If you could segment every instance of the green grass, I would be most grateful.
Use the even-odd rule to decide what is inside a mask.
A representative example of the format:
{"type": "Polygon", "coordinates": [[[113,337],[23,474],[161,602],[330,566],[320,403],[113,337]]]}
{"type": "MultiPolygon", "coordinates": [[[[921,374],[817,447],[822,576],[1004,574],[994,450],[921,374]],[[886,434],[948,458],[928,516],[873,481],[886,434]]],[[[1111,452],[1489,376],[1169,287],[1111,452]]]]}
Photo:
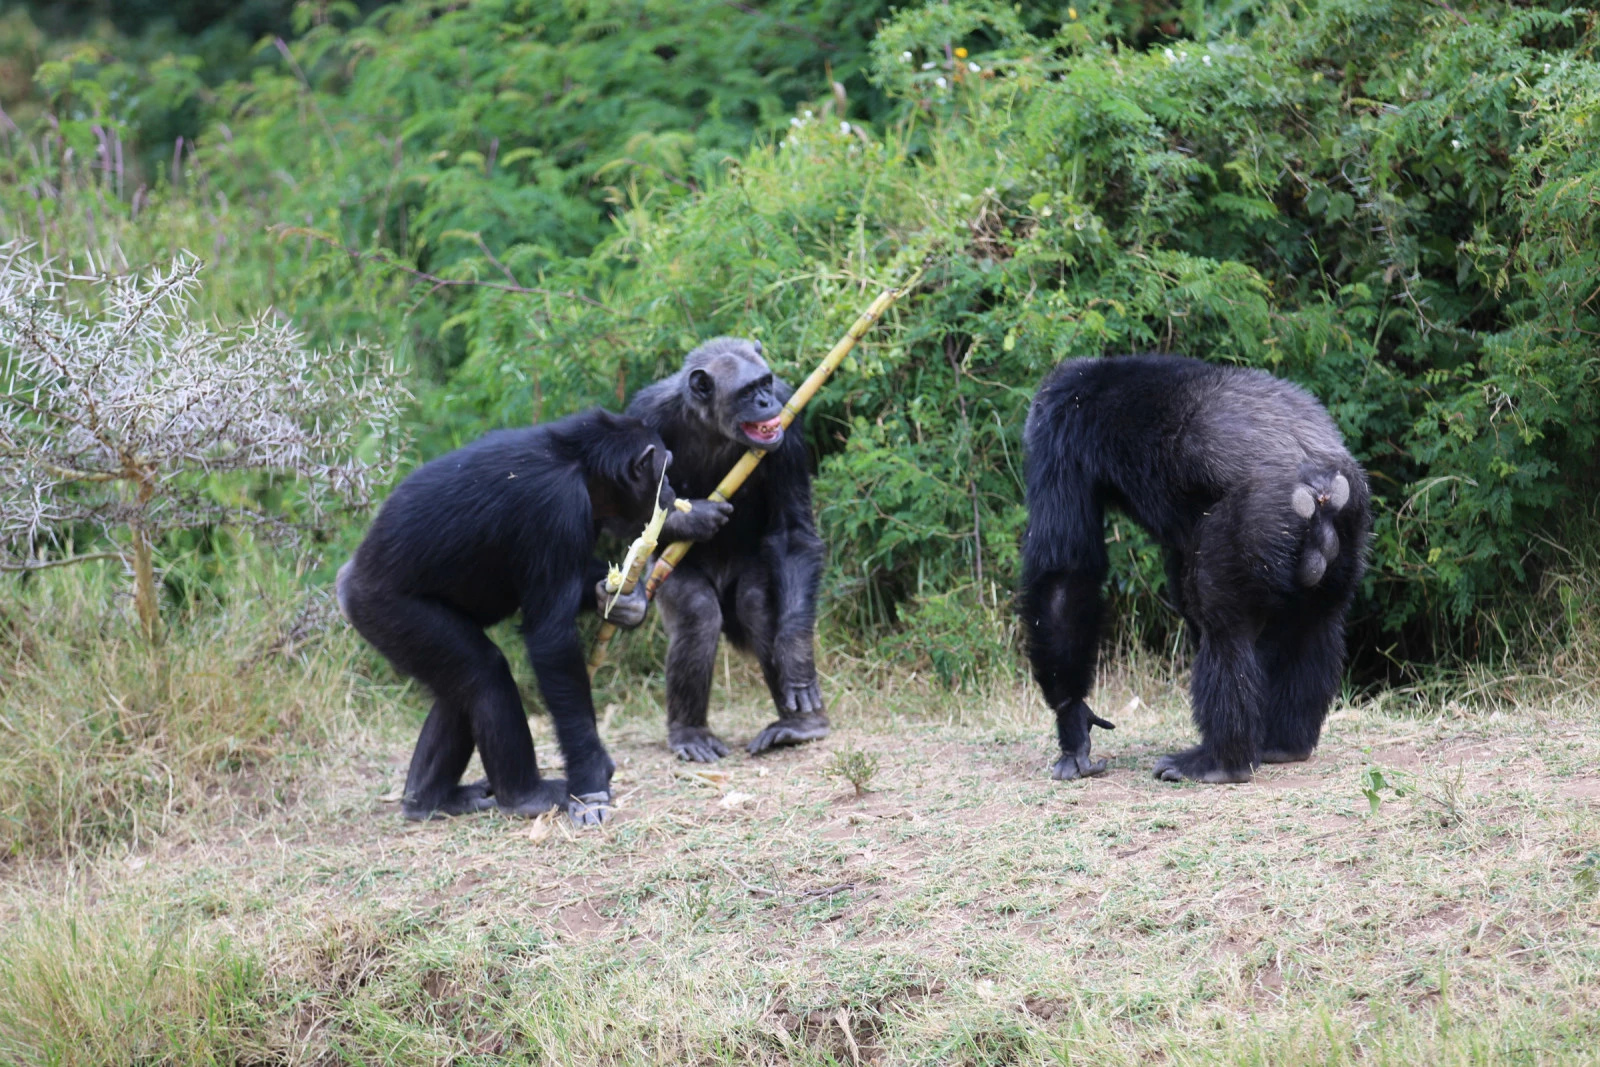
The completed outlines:
{"type": "MultiPolygon", "coordinates": [[[[162,799],[147,833],[65,833],[94,822],[74,800],[0,870],[0,1063],[26,1064],[413,1063],[1587,1063],[1600,1055],[1600,894],[1586,874],[1600,845],[1600,702],[1582,684],[1500,687],[1467,699],[1414,690],[1338,707],[1312,763],[1268,769],[1246,787],[1170,786],[1148,777],[1153,758],[1190,738],[1180,675],[1165,660],[1127,656],[1107,673],[1096,706],[1120,727],[1096,738],[1112,773],[1084,783],[1051,782],[1049,719],[1021,676],[995,679],[986,695],[950,696],[906,675],[877,677],[841,652],[826,658],[836,733],[828,741],[756,761],[737,754],[712,769],[681,766],[664,746],[656,684],[635,675],[602,676],[607,739],[618,762],[619,812],[597,833],[488,815],[416,826],[401,821],[395,800],[423,702],[418,692],[373,679],[338,625],[295,654],[252,659],[245,631],[214,620],[174,635],[169,683],[203,658],[256,664],[215,689],[169,688],[161,759],[195,778],[162,799]],[[255,726],[253,756],[237,769],[204,745],[195,693],[214,694],[203,715],[255,726]],[[877,766],[862,796],[835,771],[855,757],[877,766]],[[1376,767],[1387,784],[1372,815],[1362,776],[1376,767]]],[[[112,621],[95,637],[66,609],[53,633],[81,639],[76,675],[48,691],[105,711],[90,683],[147,678],[98,661],[122,646],[112,621]]],[[[753,671],[735,656],[719,673],[712,721],[731,742],[751,737],[770,715],[753,671]]],[[[102,740],[72,765],[117,784],[145,765],[102,740]]],[[[257,632],[291,602],[272,593],[247,608],[257,632]]],[[[19,686],[47,686],[36,677],[6,684],[8,735],[16,732],[19,686]]],[[[534,719],[542,759],[556,758],[547,722],[534,719]]],[[[51,641],[27,662],[65,667],[51,641]]]]}

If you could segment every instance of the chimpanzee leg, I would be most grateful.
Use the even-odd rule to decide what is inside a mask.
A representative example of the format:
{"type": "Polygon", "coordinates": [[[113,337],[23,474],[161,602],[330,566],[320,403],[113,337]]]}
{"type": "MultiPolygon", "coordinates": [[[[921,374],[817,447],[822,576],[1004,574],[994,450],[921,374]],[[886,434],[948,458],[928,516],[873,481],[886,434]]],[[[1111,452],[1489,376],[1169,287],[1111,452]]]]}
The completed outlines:
{"type": "Polygon", "coordinates": [[[346,607],[356,628],[403,673],[419,679],[435,696],[435,702],[419,736],[408,773],[402,812],[411,820],[467,812],[492,807],[491,792],[502,802],[539,783],[531,740],[519,697],[504,656],[475,622],[449,607],[429,599],[368,592],[357,582],[346,589],[346,607]],[[476,742],[483,755],[489,783],[458,784],[476,742]]]}
{"type": "MultiPolygon", "coordinates": [[[[797,744],[826,737],[830,731],[830,724],[821,705],[819,686],[807,689],[806,708],[786,706],[788,697],[779,660],[786,653],[792,662],[802,658],[809,662],[811,648],[780,650],[777,615],[766,568],[753,564],[738,577],[735,592],[735,607],[739,630],[758,661],[780,717],[766,727],[746,748],[752,756],[775,746],[797,744]]],[[[794,640],[810,640],[810,633],[796,633],[794,640]]]]}
{"type": "Polygon", "coordinates": [[[1318,743],[1322,726],[1340,683],[1345,654],[1343,625],[1339,614],[1307,606],[1298,617],[1284,617],[1269,622],[1258,644],[1265,673],[1266,690],[1262,708],[1262,736],[1260,759],[1267,764],[1308,760],[1318,743]]]}
{"type": "Polygon", "coordinates": [[[722,627],[722,613],[716,589],[705,575],[691,568],[680,568],[659,589],[657,600],[669,638],[666,675],[669,745],[682,760],[712,763],[728,753],[727,745],[707,728],[707,716],[717,647],[722,627]]]}
{"type": "Polygon", "coordinates": [[[1210,783],[1249,782],[1257,759],[1257,739],[1264,680],[1252,633],[1203,631],[1194,663],[1191,690],[1192,713],[1203,740],[1199,746],[1158,758],[1154,769],[1155,777],[1173,782],[1186,778],[1210,783]]]}
{"type": "Polygon", "coordinates": [[[441,700],[436,699],[425,721],[415,746],[402,799],[402,811],[406,818],[416,820],[469,813],[494,807],[487,779],[468,784],[458,784],[474,749],[469,715],[441,700]]]}

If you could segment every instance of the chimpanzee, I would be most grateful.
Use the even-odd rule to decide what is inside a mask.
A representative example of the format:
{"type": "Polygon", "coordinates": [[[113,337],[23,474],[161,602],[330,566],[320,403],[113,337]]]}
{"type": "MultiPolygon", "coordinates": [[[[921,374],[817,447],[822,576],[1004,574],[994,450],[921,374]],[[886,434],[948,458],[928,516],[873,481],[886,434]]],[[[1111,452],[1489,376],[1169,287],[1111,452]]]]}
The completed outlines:
{"type": "Polygon", "coordinates": [[[676,458],[671,476],[680,497],[705,497],[747,449],[760,449],[766,456],[729,505],[695,499],[692,514],[669,516],[663,539],[701,540],[656,593],[670,640],[666,676],[670,745],[681,759],[711,763],[729,752],[726,746],[707,726],[707,712],[719,633],[756,656],[780,716],[746,746],[749,753],[825,737],[830,732],[814,661],[814,618],[824,548],[815,531],[803,423],[797,418],[785,432],[779,416],[793,389],[772,375],[757,341],[721,336],[690,352],[681,370],[637,393],[626,410],[659,432],[676,458]]]}
{"type": "MultiPolygon", "coordinates": [[[[658,435],[638,420],[596,408],[532,428],[497,431],[416,469],[394,490],[336,583],[339,606],[354,625],[398,670],[423,682],[435,698],[414,750],[403,797],[403,813],[409,820],[498,808],[509,813],[529,816],[564,806],[579,823],[603,819],[614,765],[598,735],[584,653],[575,622],[588,597],[602,599],[604,566],[591,557],[599,523],[642,526],[657,501],[670,509],[675,499],[662,474],[672,458],[658,435]],[[484,629],[518,611],[528,657],[555,726],[568,778],[541,778],[521,700],[506,659],[484,629]],[[464,785],[459,780],[476,745],[488,779],[464,785]]],[[[643,588],[612,611],[612,621],[635,625],[643,619],[643,588]]]]}
{"type": "Polygon", "coordinates": [[[1165,550],[1168,586],[1198,644],[1192,675],[1192,710],[1202,744],[1158,759],[1154,774],[1165,781],[1249,782],[1258,763],[1309,759],[1344,668],[1344,619],[1363,571],[1371,523],[1367,480],[1324,408],[1302,388],[1255,369],[1213,365],[1185,357],[1147,355],[1069,360],[1048,375],[1033,403],[1025,427],[1027,527],[1020,609],[1036,679],[1057,718],[1061,755],[1052,775],[1061,780],[1104,773],[1106,761],[1090,761],[1090,726],[1112,728],[1084,703],[1094,677],[1101,612],[1100,587],[1108,567],[1101,513],[1106,504],[1118,507],[1144,527],[1165,550]]]}

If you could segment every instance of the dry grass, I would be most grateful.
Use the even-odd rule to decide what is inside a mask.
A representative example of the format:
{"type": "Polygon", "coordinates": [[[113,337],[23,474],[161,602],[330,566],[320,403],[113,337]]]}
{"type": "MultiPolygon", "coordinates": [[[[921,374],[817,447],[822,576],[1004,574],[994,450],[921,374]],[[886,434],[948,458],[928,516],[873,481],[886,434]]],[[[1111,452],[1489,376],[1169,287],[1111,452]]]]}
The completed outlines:
{"type": "MultiPolygon", "coordinates": [[[[1537,702],[1449,700],[1414,691],[1338,708],[1314,762],[1268,770],[1247,787],[1166,786],[1147,776],[1153,757],[1190,737],[1180,681],[1163,660],[1127,661],[1107,678],[1096,705],[1120,724],[1099,746],[1114,758],[1110,776],[1078,784],[1049,781],[1049,721],[1019,676],[983,699],[941,696],[913,677],[867,686],[844,658],[830,684],[839,730],[826,742],[756,761],[737,755],[710,771],[677,764],[665,747],[654,693],[639,681],[612,682],[606,734],[619,763],[620,812],[599,832],[483,816],[412,827],[393,804],[422,700],[410,693],[377,734],[335,730],[315,761],[293,771],[302,788],[269,804],[233,791],[173,813],[159,838],[60,861],[24,857],[5,870],[0,901],[0,1061],[24,1063],[1046,1063],[1594,1063],[1600,1043],[1600,896],[1585,864],[1600,863],[1600,711],[1592,692],[1540,689],[1537,702]],[[830,774],[841,751],[877,759],[866,795],[830,774]],[[1360,780],[1374,766],[1392,786],[1373,815],[1360,780]]],[[[713,720],[731,740],[751,737],[769,714],[750,670],[735,659],[720,677],[713,720]]],[[[542,719],[539,752],[555,753],[542,719]]]]}
{"type": "Polygon", "coordinates": [[[351,662],[360,652],[357,641],[342,633],[315,641],[333,613],[324,599],[307,600],[291,572],[272,565],[239,568],[224,603],[208,600],[168,614],[178,621],[165,644],[154,649],[139,635],[117,566],[103,563],[31,576],[25,588],[8,574],[0,598],[0,856],[73,855],[111,842],[145,841],[184,814],[211,804],[218,790],[256,794],[263,810],[276,810],[297,785],[293,762],[282,757],[311,751],[334,734],[354,731],[353,703],[370,692],[352,684],[351,662]],[[268,777],[253,772],[268,762],[274,765],[268,777]]]}

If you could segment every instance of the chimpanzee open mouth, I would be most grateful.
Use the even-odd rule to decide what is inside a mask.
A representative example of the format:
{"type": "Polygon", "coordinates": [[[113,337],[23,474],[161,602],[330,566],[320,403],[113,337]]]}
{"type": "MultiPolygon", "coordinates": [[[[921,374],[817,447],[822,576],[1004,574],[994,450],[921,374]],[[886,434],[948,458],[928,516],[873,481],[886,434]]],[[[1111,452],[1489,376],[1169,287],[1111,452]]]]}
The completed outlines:
{"type": "Polygon", "coordinates": [[[741,422],[741,429],[751,440],[760,445],[772,445],[777,443],[783,435],[782,419],[780,415],[768,420],[760,422],[741,422]]]}

